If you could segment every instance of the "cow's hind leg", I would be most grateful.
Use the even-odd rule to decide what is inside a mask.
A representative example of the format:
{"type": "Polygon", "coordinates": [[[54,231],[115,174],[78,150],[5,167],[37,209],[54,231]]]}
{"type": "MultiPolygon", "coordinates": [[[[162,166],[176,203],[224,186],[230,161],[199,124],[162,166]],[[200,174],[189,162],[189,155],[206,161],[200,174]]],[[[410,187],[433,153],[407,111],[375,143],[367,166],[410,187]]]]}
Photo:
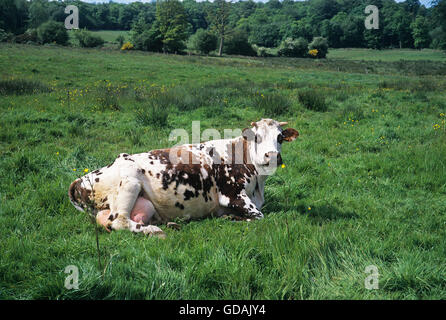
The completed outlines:
{"type": "Polygon", "coordinates": [[[139,181],[137,178],[129,177],[121,179],[118,189],[116,197],[113,202],[107,227],[112,230],[117,230],[128,229],[133,232],[138,233],[142,232],[147,235],[154,235],[162,237],[166,235],[164,233],[160,228],[151,225],[145,226],[143,224],[135,222],[130,219],[130,215],[141,190],[141,186],[139,181]]]}
{"type": "Polygon", "coordinates": [[[234,198],[228,201],[222,200],[228,198],[220,195],[220,206],[230,208],[232,213],[236,213],[240,216],[232,215],[234,220],[245,220],[249,221],[252,219],[262,219],[264,216],[262,212],[258,210],[256,206],[247,195],[245,192],[242,192],[234,198]]]}

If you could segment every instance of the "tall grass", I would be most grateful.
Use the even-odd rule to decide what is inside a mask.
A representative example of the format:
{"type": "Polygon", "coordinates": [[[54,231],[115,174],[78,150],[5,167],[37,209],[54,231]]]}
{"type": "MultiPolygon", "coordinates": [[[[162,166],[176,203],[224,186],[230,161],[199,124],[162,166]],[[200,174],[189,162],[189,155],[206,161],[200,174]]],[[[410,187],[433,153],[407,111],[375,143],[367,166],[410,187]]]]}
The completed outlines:
{"type": "Polygon", "coordinates": [[[274,117],[282,115],[288,113],[290,110],[291,104],[288,98],[282,94],[273,92],[267,92],[263,93],[258,93],[254,95],[253,100],[253,106],[264,113],[265,117],[274,117]]]}
{"type": "Polygon", "coordinates": [[[310,110],[323,112],[328,110],[328,106],[326,102],[325,98],[321,93],[314,89],[303,89],[305,90],[300,90],[298,93],[298,98],[300,103],[306,108],[310,110]]]}
{"type": "Polygon", "coordinates": [[[144,126],[152,126],[160,128],[168,126],[168,118],[169,114],[172,110],[171,105],[164,103],[167,101],[160,101],[152,101],[143,104],[135,108],[135,118],[137,122],[144,126]]]}
{"type": "Polygon", "coordinates": [[[17,95],[34,94],[44,92],[50,92],[50,88],[46,85],[40,81],[36,80],[22,79],[7,79],[3,80],[0,80],[0,95],[10,95],[12,94],[17,95]]]}

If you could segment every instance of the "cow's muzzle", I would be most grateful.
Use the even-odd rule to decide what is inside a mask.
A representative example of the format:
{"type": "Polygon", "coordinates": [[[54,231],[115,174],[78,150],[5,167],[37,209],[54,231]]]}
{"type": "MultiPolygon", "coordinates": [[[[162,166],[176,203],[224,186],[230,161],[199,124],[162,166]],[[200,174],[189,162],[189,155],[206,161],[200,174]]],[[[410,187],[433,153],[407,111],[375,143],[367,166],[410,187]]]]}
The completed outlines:
{"type": "Polygon", "coordinates": [[[265,153],[265,165],[279,165],[283,164],[282,158],[280,153],[278,152],[267,152],[269,153],[265,153]]]}

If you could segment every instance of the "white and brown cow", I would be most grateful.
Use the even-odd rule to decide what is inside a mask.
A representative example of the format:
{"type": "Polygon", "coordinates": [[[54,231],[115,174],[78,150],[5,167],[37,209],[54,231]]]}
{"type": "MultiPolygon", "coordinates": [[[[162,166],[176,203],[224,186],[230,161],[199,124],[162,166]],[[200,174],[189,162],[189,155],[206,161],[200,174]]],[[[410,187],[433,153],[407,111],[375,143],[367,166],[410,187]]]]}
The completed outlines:
{"type": "Polygon", "coordinates": [[[251,123],[252,127],[243,130],[243,135],[233,139],[214,140],[197,144],[190,144],[138,154],[120,154],[114,162],[106,167],[94,171],[74,181],[70,186],[68,194],[73,205],[82,212],[87,206],[94,207],[98,223],[110,230],[128,229],[134,232],[141,232],[152,235],[163,235],[163,231],[154,225],[169,222],[176,218],[195,219],[212,216],[231,215],[244,219],[260,219],[264,217],[260,210],[264,202],[264,188],[266,175],[282,163],[280,152],[282,141],[292,141],[298,137],[298,132],[293,128],[283,129],[287,122],[280,122],[270,119],[264,119],[251,123]]]}

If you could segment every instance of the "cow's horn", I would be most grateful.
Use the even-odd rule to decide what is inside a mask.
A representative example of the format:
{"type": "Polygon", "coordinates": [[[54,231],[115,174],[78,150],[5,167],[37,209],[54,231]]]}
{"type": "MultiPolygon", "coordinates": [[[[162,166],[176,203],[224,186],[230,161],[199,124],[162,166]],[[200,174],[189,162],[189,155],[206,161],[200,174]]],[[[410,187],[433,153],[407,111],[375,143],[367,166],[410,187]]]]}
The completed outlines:
{"type": "Polygon", "coordinates": [[[284,126],[288,124],[288,122],[279,122],[280,127],[281,126],[284,126]]]}
{"type": "Polygon", "coordinates": [[[255,122],[251,122],[251,126],[256,127],[257,127],[257,123],[255,122]]]}

